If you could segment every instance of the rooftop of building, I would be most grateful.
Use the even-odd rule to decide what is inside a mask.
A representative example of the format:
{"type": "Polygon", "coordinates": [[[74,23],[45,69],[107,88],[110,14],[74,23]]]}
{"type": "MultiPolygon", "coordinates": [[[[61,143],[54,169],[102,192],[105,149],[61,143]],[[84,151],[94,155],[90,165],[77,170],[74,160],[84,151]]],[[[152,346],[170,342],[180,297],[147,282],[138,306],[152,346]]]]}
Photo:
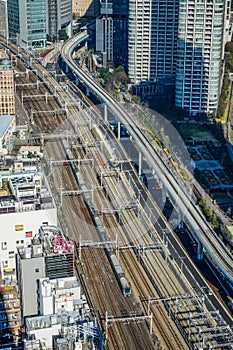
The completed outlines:
{"type": "Polygon", "coordinates": [[[6,54],[3,50],[0,50],[0,70],[11,69],[12,69],[12,65],[10,60],[8,58],[6,54]]]}
{"type": "Polygon", "coordinates": [[[75,320],[80,318],[80,310],[75,310],[77,311],[66,312],[59,315],[58,314],[46,315],[41,315],[29,317],[26,318],[25,323],[27,331],[28,332],[35,330],[35,329],[48,328],[52,327],[56,325],[65,324],[73,324],[75,320]]]}
{"type": "Polygon", "coordinates": [[[38,339],[36,340],[32,339],[34,340],[26,340],[25,338],[24,342],[24,346],[22,347],[26,350],[46,350],[47,348],[47,347],[44,341],[38,339]]]}
{"type": "Polygon", "coordinates": [[[55,208],[55,203],[45,177],[42,172],[33,171],[24,172],[12,175],[6,175],[0,176],[0,186],[2,186],[0,189],[0,214],[5,214],[9,213],[29,211],[49,209],[55,208]]]}
{"type": "Polygon", "coordinates": [[[15,118],[15,116],[13,115],[1,115],[0,118],[0,138],[2,138],[5,132],[15,118]]]}
{"type": "Polygon", "coordinates": [[[40,283],[42,284],[45,283],[50,285],[51,286],[51,290],[56,291],[54,290],[59,290],[70,289],[80,287],[80,284],[75,276],[71,276],[73,277],[59,278],[54,279],[44,278],[40,279],[40,283]]]}
{"type": "Polygon", "coordinates": [[[74,243],[66,238],[60,228],[56,226],[48,225],[42,225],[40,228],[38,233],[32,238],[30,247],[20,247],[18,250],[19,256],[20,254],[21,259],[26,259],[37,258],[41,256],[57,256],[61,255],[63,256],[69,253],[73,255],[74,249],[74,243]]]}
{"type": "Polygon", "coordinates": [[[6,52],[4,50],[0,49],[0,58],[1,60],[5,58],[7,58],[6,52]]]}
{"type": "MultiPolygon", "coordinates": [[[[95,320],[91,317],[89,313],[82,312],[83,308],[75,311],[63,313],[59,315],[55,314],[46,316],[39,316],[27,317],[25,321],[27,336],[28,340],[28,344],[30,344],[30,339],[36,341],[37,336],[37,332],[44,328],[55,328],[60,336],[53,338],[56,339],[56,345],[59,345],[59,349],[61,350],[73,348],[73,346],[67,348],[66,346],[74,343],[86,346],[81,349],[92,349],[91,345],[94,338],[98,339],[100,334],[97,330],[98,326],[95,320]],[[71,330],[73,335],[72,339],[69,337],[71,330]],[[82,341],[80,338],[80,331],[83,335],[82,341]]],[[[48,331],[45,333],[48,334],[48,331]]],[[[52,330],[51,333],[52,336],[52,330]]]]}

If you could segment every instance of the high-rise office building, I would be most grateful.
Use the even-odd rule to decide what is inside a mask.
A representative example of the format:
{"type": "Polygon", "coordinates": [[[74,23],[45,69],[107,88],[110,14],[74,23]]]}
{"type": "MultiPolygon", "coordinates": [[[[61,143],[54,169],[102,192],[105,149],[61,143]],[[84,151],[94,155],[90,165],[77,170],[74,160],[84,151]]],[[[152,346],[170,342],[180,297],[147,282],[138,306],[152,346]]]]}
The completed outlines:
{"type": "Polygon", "coordinates": [[[101,15],[96,19],[96,50],[103,54],[103,63],[105,67],[107,61],[113,61],[116,66],[120,65],[127,66],[128,56],[128,0],[120,0],[116,1],[110,0],[101,0],[100,5],[100,11],[101,15]]]}
{"type": "Polygon", "coordinates": [[[0,0],[0,34],[1,36],[8,37],[8,29],[7,12],[7,1],[5,0],[0,0]]]}
{"type": "Polygon", "coordinates": [[[48,27],[47,32],[51,37],[57,37],[59,30],[64,29],[66,30],[68,35],[71,36],[72,32],[72,0],[51,0],[47,2],[47,23],[48,27]]]}
{"type": "Polygon", "coordinates": [[[46,26],[47,22],[46,11],[46,0],[36,0],[30,1],[24,0],[20,0],[18,9],[19,17],[19,35],[18,44],[22,47],[26,49],[31,48],[46,47],[46,31],[47,27],[46,26]]]}
{"type": "Polygon", "coordinates": [[[223,54],[226,37],[226,26],[228,22],[230,2],[223,0],[188,0],[179,0],[179,18],[178,41],[177,58],[176,81],[175,102],[176,106],[186,110],[192,115],[202,113],[210,115],[215,113],[217,108],[221,86],[222,72],[223,74],[222,64],[223,54]]]}
{"type": "Polygon", "coordinates": [[[7,10],[8,28],[9,36],[14,43],[15,41],[16,43],[19,32],[19,0],[7,0],[7,10]]]}
{"type": "Polygon", "coordinates": [[[8,17],[9,35],[11,39],[15,40],[19,45],[25,49],[40,48],[46,46],[47,33],[52,37],[57,37],[59,30],[64,29],[66,30],[68,35],[71,36],[72,32],[72,0],[35,0],[31,1],[25,0],[8,0],[8,9],[7,7],[8,17]]]}
{"type": "Polygon", "coordinates": [[[128,18],[129,4],[129,0],[119,0],[117,1],[113,1],[113,48],[114,62],[116,66],[121,65],[127,68],[128,62],[128,18]]]}
{"type": "Polygon", "coordinates": [[[109,61],[113,61],[113,17],[112,19],[113,11],[113,4],[112,0],[104,0],[100,2],[100,11],[101,15],[96,19],[96,50],[97,52],[101,52],[103,56],[103,65],[106,66],[108,60],[109,61]]]}
{"type": "Polygon", "coordinates": [[[169,78],[175,76],[176,56],[177,35],[178,15],[178,0],[129,0],[129,14],[128,49],[128,73],[131,80],[132,84],[139,84],[143,82],[156,82],[158,78],[169,78]]]}

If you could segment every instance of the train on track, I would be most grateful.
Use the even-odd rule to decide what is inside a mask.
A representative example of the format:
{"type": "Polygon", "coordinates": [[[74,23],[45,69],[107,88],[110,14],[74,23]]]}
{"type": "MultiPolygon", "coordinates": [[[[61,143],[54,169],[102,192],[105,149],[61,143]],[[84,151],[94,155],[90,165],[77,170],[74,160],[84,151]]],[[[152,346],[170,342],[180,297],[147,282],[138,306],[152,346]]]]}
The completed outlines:
{"type": "Polygon", "coordinates": [[[119,284],[122,291],[123,295],[127,296],[131,295],[131,289],[128,281],[126,278],[124,273],[122,269],[119,261],[116,255],[112,249],[110,248],[106,248],[107,254],[109,260],[111,265],[119,284]]]}
{"type": "MultiPolygon", "coordinates": [[[[107,235],[104,227],[101,221],[92,201],[90,193],[87,188],[82,176],[77,167],[76,163],[72,161],[71,165],[74,175],[77,181],[82,192],[83,197],[86,204],[93,220],[98,231],[100,238],[102,242],[107,242],[109,239],[107,235]]],[[[124,273],[117,257],[110,244],[105,248],[105,250],[108,258],[122,292],[126,296],[131,296],[131,288],[129,283],[124,273]]],[[[66,140],[62,138],[62,144],[66,154],[67,159],[71,161],[75,159],[69,146],[66,140]]]]}

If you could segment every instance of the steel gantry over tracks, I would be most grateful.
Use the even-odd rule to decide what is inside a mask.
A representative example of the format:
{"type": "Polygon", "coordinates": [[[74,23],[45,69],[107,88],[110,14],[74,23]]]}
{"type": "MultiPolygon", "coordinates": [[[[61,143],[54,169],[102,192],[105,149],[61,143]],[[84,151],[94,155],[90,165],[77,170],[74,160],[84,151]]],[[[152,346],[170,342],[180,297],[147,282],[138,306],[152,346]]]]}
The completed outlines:
{"type": "Polygon", "coordinates": [[[67,68],[71,70],[75,75],[78,81],[82,81],[88,89],[101,98],[102,100],[124,125],[126,125],[129,132],[137,142],[141,152],[147,156],[147,159],[153,169],[156,169],[157,174],[172,199],[176,201],[176,204],[179,208],[181,213],[184,217],[184,219],[192,230],[202,248],[205,248],[206,252],[213,263],[226,277],[233,289],[233,260],[214,231],[205,219],[199,209],[190,198],[185,189],[181,187],[177,180],[171,172],[171,171],[160,156],[158,149],[153,145],[149,141],[140,128],[135,122],[129,113],[128,114],[120,103],[119,103],[107,92],[91,77],[80,68],[74,61],[72,57],[73,52],[80,43],[88,38],[88,33],[84,32],[67,41],[62,47],[61,52],[61,57],[67,68]]]}

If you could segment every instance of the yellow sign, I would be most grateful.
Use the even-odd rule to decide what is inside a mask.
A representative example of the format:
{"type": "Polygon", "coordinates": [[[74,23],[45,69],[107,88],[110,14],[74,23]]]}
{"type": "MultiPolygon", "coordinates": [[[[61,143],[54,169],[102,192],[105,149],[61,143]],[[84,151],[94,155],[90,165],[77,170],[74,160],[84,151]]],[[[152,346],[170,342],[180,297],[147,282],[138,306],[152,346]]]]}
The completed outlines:
{"type": "Polygon", "coordinates": [[[2,286],[1,288],[0,286],[0,290],[4,291],[5,290],[11,290],[15,288],[12,286],[2,286]]]}
{"type": "Polygon", "coordinates": [[[15,231],[21,231],[25,228],[24,227],[21,223],[21,225],[15,225],[15,231]]]}

